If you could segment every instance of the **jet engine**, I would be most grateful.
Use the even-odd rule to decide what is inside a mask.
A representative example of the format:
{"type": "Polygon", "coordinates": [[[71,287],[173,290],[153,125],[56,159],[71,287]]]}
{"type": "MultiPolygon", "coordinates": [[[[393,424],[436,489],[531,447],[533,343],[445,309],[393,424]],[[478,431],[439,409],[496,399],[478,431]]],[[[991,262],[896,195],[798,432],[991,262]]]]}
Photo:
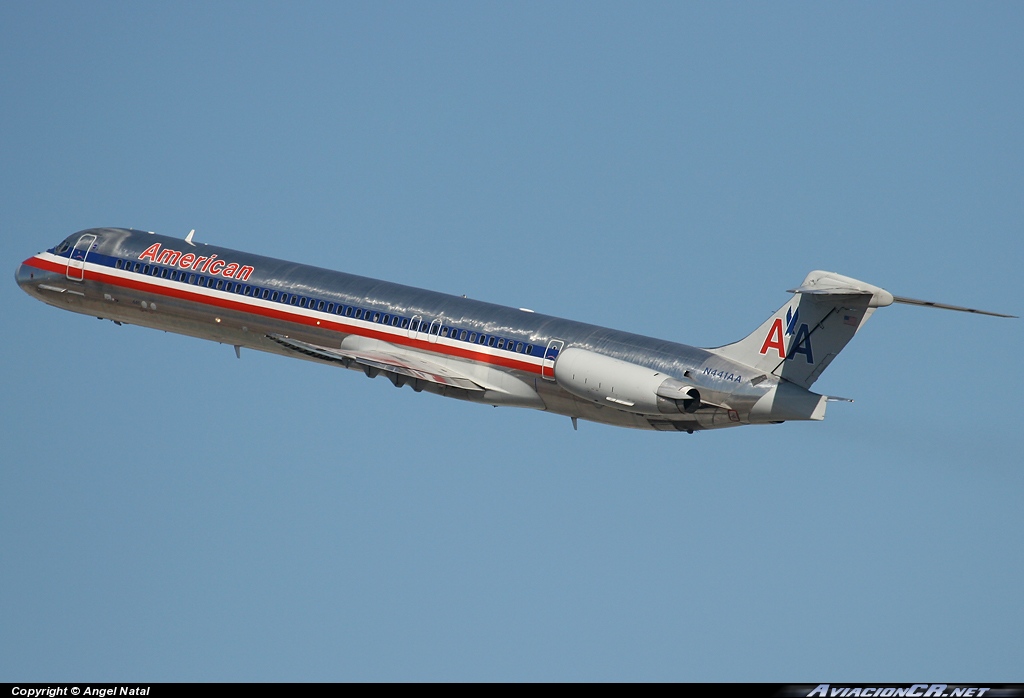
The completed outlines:
{"type": "Polygon", "coordinates": [[[672,414],[695,412],[702,404],[700,390],[656,370],[579,348],[568,348],[559,353],[554,368],[554,376],[559,386],[574,396],[601,405],[639,414],[672,414]]]}

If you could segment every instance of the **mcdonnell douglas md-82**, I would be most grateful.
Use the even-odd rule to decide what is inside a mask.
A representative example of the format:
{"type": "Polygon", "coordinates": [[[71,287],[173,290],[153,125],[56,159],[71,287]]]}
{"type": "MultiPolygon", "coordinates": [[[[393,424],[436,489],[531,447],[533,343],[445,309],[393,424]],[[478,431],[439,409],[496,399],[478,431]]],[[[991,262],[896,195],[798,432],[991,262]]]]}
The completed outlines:
{"type": "Polygon", "coordinates": [[[896,302],[1005,317],[1012,316],[895,296],[876,286],[831,272],[813,271],[791,292],[794,296],[744,340],[716,348],[699,348],[503,306],[192,242],[194,230],[183,240],[130,229],[100,228],[75,233],[51,249],[26,259],[16,273],[17,282],[29,295],[54,306],[107,319],[179,333],[233,345],[237,355],[243,347],[341,366],[374,377],[382,374],[395,385],[489,405],[528,407],[579,419],[632,428],[686,432],[744,425],[823,419],[828,397],[808,390],[876,309],[896,302]]]}

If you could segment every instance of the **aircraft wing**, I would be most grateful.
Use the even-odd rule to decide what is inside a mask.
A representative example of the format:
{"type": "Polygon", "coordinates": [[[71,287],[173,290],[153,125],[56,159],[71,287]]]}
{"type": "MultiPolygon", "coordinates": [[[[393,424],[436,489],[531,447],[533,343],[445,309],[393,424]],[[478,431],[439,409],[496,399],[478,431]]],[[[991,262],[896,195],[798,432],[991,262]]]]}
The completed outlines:
{"type": "Polygon", "coordinates": [[[383,342],[379,342],[379,348],[365,349],[331,348],[300,341],[283,335],[268,334],[267,338],[289,349],[317,359],[340,363],[347,367],[355,363],[365,368],[374,369],[447,386],[473,391],[482,391],[486,389],[470,378],[450,368],[401,350],[399,347],[383,342]]]}

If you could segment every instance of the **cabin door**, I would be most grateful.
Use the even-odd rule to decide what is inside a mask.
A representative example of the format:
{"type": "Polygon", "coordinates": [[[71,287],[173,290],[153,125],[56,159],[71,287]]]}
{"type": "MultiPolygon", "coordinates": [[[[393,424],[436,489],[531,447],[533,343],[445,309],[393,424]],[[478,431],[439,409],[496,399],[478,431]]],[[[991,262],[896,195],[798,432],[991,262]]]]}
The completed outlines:
{"type": "Polygon", "coordinates": [[[555,381],[553,370],[557,356],[564,346],[564,341],[559,339],[551,339],[547,344],[541,366],[541,377],[546,380],[555,381]]]}
{"type": "Polygon", "coordinates": [[[439,335],[442,324],[442,318],[435,318],[430,324],[428,332],[429,332],[427,339],[431,343],[436,343],[439,335]]]}
{"type": "Polygon", "coordinates": [[[86,259],[89,251],[92,245],[96,240],[96,235],[90,234],[84,234],[79,238],[74,247],[68,260],[66,276],[69,280],[80,281],[84,280],[84,268],[86,259]]]}
{"type": "Polygon", "coordinates": [[[427,337],[427,325],[424,323],[421,315],[414,315],[410,322],[409,329],[409,335],[410,339],[421,341],[426,341],[427,337]]]}

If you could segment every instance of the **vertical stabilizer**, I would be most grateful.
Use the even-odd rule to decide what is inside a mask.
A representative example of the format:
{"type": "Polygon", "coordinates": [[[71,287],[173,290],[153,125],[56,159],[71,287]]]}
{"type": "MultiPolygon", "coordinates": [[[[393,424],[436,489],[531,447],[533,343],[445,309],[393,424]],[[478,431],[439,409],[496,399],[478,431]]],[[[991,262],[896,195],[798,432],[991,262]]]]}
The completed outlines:
{"type": "Polygon", "coordinates": [[[830,363],[864,324],[876,308],[891,305],[894,297],[883,289],[833,272],[812,271],[799,288],[789,290],[795,296],[764,322],[758,329],[740,341],[709,350],[716,354],[752,367],[759,371],[785,379],[805,388],[811,386],[830,363]]]}

